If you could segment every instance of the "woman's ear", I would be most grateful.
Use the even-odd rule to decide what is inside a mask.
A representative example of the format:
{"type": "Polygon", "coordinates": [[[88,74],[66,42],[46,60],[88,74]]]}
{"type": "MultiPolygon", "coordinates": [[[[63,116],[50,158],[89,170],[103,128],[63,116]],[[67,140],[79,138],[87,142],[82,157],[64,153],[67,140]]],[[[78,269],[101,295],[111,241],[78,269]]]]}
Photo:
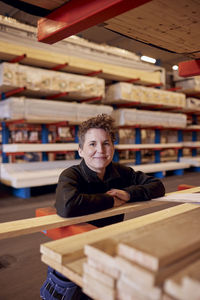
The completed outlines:
{"type": "Polygon", "coordinates": [[[78,152],[80,157],[84,157],[82,155],[82,150],[79,145],[78,150],[78,152]]]}

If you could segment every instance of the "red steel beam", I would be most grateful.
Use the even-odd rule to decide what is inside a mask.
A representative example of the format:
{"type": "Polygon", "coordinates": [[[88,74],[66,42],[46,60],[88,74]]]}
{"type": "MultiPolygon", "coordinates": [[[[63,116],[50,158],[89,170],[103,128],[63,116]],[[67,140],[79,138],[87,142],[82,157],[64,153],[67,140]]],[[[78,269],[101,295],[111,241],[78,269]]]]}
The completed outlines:
{"type": "Polygon", "coordinates": [[[195,59],[197,60],[192,60],[179,63],[179,76],[185,77],[194,76],[200,75],[200,59],[195,59]]]}
{"type": "Polygon", "coordinates": [[[135,8],[153,0],[80,0],[74,0],[68,2],[45,17],[47,18],[41,18],[38,22],[38,41],[43,42],[48,44],[52,44],[70,36],[78,33],[88,28],[103,22],[125,12],[135,8]]]}

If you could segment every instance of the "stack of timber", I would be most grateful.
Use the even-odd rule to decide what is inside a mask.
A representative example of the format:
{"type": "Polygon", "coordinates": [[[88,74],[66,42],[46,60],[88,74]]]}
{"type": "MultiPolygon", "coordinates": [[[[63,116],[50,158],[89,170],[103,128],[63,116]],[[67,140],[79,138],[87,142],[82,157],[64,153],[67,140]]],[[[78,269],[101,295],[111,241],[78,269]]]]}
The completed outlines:
{"type": "MultiPolygon", "coordinates": [[[[161,205],[162,202],[154,201],[139,203],[135,203],[135,212],[143,206],[144,210],[146,205],[150,208],[153,203],[160,203],[160,210],[140,217],[84,233],[78,236],[74,236],[46,243],[41,245],[42,261],[55,269],[82,287],[87,294],[94,299],[121,299],[118,297],[120,288],[117,282],[125,276],[125,280],[128,275],[121,274],[120,265],[119,261],[123,260],[131,267],[136,264],[136,270],[140,269],[143,274],[144,280],[144,291],[150,288],[157,297],[160,293],[160,287],[153,287],[149,284],[159,281],[159,285],[164,281],[165,277],[170,275],[180,268],[190,264],[199,257],[197,250],[199,246],[199,236],[194,234],[199,226],[199,219],[197,216],[199,213],[199,206],[192,204],[183,204],[168,208],[161,205]],[[172,259],[168,254],[161,242],[168,243],[161,236],[161,241],[155,247],[160,254],[161,265],[170,264],[169,268],[162,267],[160,270],[162,277],[157,277],[158,273],[154,271],[150,271],[127,258],[118,253],[118,245],[130,247],[124,243],[128,240],[131,244],[131,251],[133,242],[137,242],[142,239],[142,245],[145,246],[146,237],[149,238],[153,234],[155,229],[156,233],[170,236],[172,227],[176,230],[173,234],[173,247],[168,248],[173,254],[172,259]],[[186,222],[192,218],[192,234],[190,237],[190,224],[186,222]],[[184,247],[182,234],[187,237],[184,247]],[[164,228],[163,232],[157,232],[159,228],[164,228]],[[181,235],[178,230],[182,225],[181,235]],[[180,235],[176,243],[176,235],[180,235]],[[167,228],[171,224],[171,229],[167,228]],[[186,217],[186,221],[182,220],[186,217]],[[189,247],[193,244],[193,248],[189,247]],[[186,261],[183,257],[187,257],[186,261]],[[178,259],[177,263],[174,262],[178,259]]],[[[127,292],[135,288],[131,286],[129,290],[125,289],[127,299],[150,299],[143,295],[139,298],[134,297],[128,298],[127,292]]],[[[102,218],[106,216],[104,211],[102,214],[102,218]]],[[[199,191],[196,187],[194,192],[199,191]]],[[[137,285],[141,287],[141,282],[137,285]]],[[[148,261],[145,256],[145,262],[148,261]]],[[[154,258],[150,257],[154,261],[154,258]]],[[[178,192],[183,193],[184,191],[178,192]]]]}
{"type": "Polygon", "coordinates": [[[83,74],[87,74],[93,72],[102,72],[97,76],[104,78],[104,79],[125,81],[134,78],[139,78],[139,84],[165,84],[165,71],[163,68],[156,66],[150,66],[147,64],[141,63],[133,53],[128,53],[124,54],[125,50],[106,46],[106,47],[91,43],[89,44],[84,41],[79,39],[76,37],[72,39],[71,37],[60,42],[55,45],[51,45],[51,49],[46,45],[38,42],[36,35],[36,28],[22,24],[7,18],[1,18],[0,23],[2,27],[2,31],[0,33],[0,59],[8,61],[18,56],[26,55],[22,62],[24,64],[43,67],[49,69],[61,65],[63,66],[62,71],[83,74]],[[27,39],[28,41],[28,48],[27,45],[27,39]]]}
{"type": "MultiPolygon", "coordinates": [[[[195,98],[191,97],[187,97],[189,98],[186,98],[186,109],[190,111],[200,111],[200,99],[195,98]]],[[[199,90],[200,92],[200,89],[199,90]]]]}
{"type": "MultiPolygon", "coordinates": [[[[0,163],[0,181],[5,184],[16,188],[33,187],[53,184],[57,184],[59,176],[63,170],[73,165],[76,165],[80,163],[79,158],[74,160],[67,160],[45,161],[36,162],[16,163],[0,163]]],[[[164,162],[166,163],[145,164],[130,166],[136,171],[142,171],[148,173],[163,172],[163,177],[165,172],[165,171],[183,169],[189,168],[190,164],[182,162],[164,162]]],[[[40,152],[41,151],[51,151],[62,148],[62,152],[64,147],[58,145],[53,145],[49,144],[49,145],[44,144],[44,148],[42,150],[43,144],[39,145],[35,145],[25,146],[24,145],[24,150],[32,150],[40,152]],[[34,147],[31,149],[32,146],[34,147]]],[[[65,151],[75,150],[78,148],[77,144],[64,145],[65,151]]],[[[12,144],[6,149],[6,144],[4,150],[8,150],[13,153],[16,150],[23,148],[23,144],[22,143],[22,147],[18,146],[16,148],[14,144],[14,150],[9,149],[12,148],[12,144]]]]}
{"type": "Polygon", "coordinates": [[[185,114],[177,113],[168,113],[157,111],[140,110],[134,109],[118,109],[113,111],[113,116],[118,126],[125,126],[138,125],[150,127],[155,126],[168,127],[186,127],[187,123],[187,117],[185,114]]]}
{"type": "Polygon", "coordinates": [[[81,99],[97,97],[104,97],[105,91],[105,81],[99,78],[66,73],[27,66],[16,64],[6,63],[2,63],[0,66],[0,92],[7,92],[17,88],[23,87],[25,88],[24,95],[31,96],[42,97],[46,96],[46,97],[55,95],[59,93],[66,93],[66,95],[58,98],[61,99],[70,99],[77,100],[81,99]]]}
{"type": "Polygon", "coordinates": [[[110,104],[110,103],[115,104],[130,102],[134,102],[138,103],[142,105],[160,105],[168,107],[176,107],[185,108],[186,104],[186,99],[185,94],[181,93],[173,92],[155,88],[145,87],[128,83],[119,82],[115,84],[107,86],[104,102],[110,104]]]}
{"type": "Polygon", "coordinates": [[[21,97],[12,97],[0,102],[0,120],[20,120],[22,119],[30,123],[50,123],[54,122],[67,121],[71,124],[79,124],[79,123],[97,115],[103,113],[111,114],[113,110],[111,106],[92,104],[94,105],[89,104],[73,102],[57,101],[42,99],[37,99],[21,97]]]}
{"type": "Polygon", "coordinates": [[[73,165],[76,165],[80,163],[80,160],[76,159],[77,160],[64,160],[36,162],[20,163],[2,163],[0,166],[0,176],[1,182],[7,185],[17,188],[31,187],[47,185],[56,184],[58,181],[59,176],[63,170],[73,165]]]}
{"type": "Polygon", "coordinates": [[[200,259],[193,263],[176,273],[165,281],[164,288],[165,293],[168,295],[168,299],[172,299],[185,300],[191,299],[196,300],[200,299],[200,259]]]}
{"type": "Polygon", "coordinates": [[[198,98],[198,96],[200,91],[200,76],[197,76],[193,77],[188,77],[188,78],[176,81],[175,80],[175,84],[177,87],[181,87],[182,92],[184,92],[186,94],[196,94],[198,98]]]}
{"type": "MultiPolygon", "coordinates": [[[[200,240],[199,231],[200,221],[199,217],[200,209],[198,206],[196,209],[178,215],[140,228],[136,230],[131,230],[110,239],[105,239],[93,244],[85,245],[85,253],[88,261],[84,263],[83,286],[84,292],[94,299],[100,300],[107,299],[112,300],[116,299],[121,300],[133,300],[137,299],[142,300],[162,300],[164,295],[163,286],[166,279],[186,267],[186,275],[188,268],[193,270],[193,262],[197,267],[200,256],[200,240]]],[[[197,294],[197,290],[191,290],[191,284],[187,291],[192,291],[191,299],[199,299],[200,294],[197,294]]],[[[199,272],[195,271],[196,284],[198,291],[200,288],[200,283],[198,278],[199,272]]],[[[179,299],[186,299],[179,295],[179,299]]]]}
{"type": "Polygon", "coordinates": [[[187,163],[189,163],[191,166],[198,167],[200,166],[200,157],[196,156],[188,156],[184,157],[180,157],[180,162],[187,163]]]}

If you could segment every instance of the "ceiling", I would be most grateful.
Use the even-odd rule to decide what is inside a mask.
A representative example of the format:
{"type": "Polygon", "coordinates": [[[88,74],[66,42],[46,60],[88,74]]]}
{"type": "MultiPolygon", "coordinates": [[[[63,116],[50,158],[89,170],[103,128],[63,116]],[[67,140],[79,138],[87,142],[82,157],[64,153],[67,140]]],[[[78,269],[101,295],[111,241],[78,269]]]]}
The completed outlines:
{"type": "MultiPolygon", "coordinates": [[[[105,28],[100,25],[92,27],[77,34],[77,35],[90,41],[95,42],[101,44],[107,44],[113,46],[119,47],[133,52],[139,55],[146,55],[155,58],[160,61],[160,65],[165,68],[169,71],[171,71],[172,66],[179,63],[179,62],[188,60],[188,57],[184,56],[180,54],[171,53],[166,50],[160,50],[160,49],[137,41],[133,39],[129,38],[105,28]]],[[[37,26],[37,21],[40,17],[35,16],[27,13],[19,9],[6,4],[0,0],[0,15],[11,17],[15,19],[20,22],[33,26],[37,26]]]]}

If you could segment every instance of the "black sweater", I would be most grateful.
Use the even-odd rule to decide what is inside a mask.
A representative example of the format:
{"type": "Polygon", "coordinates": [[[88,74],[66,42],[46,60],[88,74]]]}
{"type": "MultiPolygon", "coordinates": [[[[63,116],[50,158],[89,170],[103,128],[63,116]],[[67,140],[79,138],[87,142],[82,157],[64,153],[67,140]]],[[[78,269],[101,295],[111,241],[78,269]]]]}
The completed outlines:
{"type": "MultiPolygon", "coordinates": [[[[114,200],[112,196],[104,194],[109,190],[114,188],[124,190],[130,194],[130,198],[129,202],[134,202],[150,200],[150,199],[163,196],[165,193],[165,189],[161,181],[140,171],[136,172],[131,168],[120,164],[112,162],[107,166],[104,178],[104,181],[100,180],[96,173],[87,167],[83,159],[82,162],[78,165],[73,166],[63,171],[60,175],[56,191],[56,203],[55,203],[57,214],[63,217],[74,217],[93,213],[113,207],[114,203],[114,200]]],[[[98,227],[109,225],[123,220],[123,215],[119,215],[117,216],[97,220],[89,222],[98,227]]]]}

